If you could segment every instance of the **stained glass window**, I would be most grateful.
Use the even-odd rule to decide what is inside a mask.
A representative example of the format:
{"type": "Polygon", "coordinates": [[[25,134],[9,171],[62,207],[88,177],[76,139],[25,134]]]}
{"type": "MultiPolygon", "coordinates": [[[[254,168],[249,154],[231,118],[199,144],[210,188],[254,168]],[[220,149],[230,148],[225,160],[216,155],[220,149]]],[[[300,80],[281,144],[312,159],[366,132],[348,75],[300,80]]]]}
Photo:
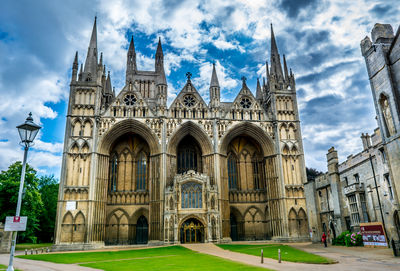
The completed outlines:
{"type": "Polygon", "coordinates": [[[183,184],[181,188],[182,192],[180,193],[182,194],[181,203],[182,208],[202,208],[202,185],[198,183],[193,182],[190,182],[183,184]]]}

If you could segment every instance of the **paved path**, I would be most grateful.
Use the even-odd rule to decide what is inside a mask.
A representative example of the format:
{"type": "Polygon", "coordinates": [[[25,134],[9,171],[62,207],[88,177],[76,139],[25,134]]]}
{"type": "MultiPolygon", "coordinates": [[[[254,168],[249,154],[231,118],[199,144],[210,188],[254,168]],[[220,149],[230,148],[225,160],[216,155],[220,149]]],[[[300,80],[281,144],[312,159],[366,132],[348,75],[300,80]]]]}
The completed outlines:
{"type": "MultiPolygon", "coordinates": [[[[48,262],[15,258],[14,259],[14,269],[19,269],[25,271],[68,271],[72,270],[77,271],[102,271],[102,270],[85,267],[80,266],[73,264],[60,264],[48,262]]],[[[9,254],[0,254],[0,264],[8,266],[9,260],[9,254]]]]}
{"type": "Polygon", "coordinates": [[[185,247],[195,251],[247,264],[255,266],[277,270],[288,270],[309,271],[320,270],[327,271],[331,270],[338,271],[347,270],[351,271],[360,270],[366,271],[389,270],[400,270],[400,259],[394,257],[387,253],[388,249],[383,250],[379,249],[376,250],[363,248],[365,251],[354,250],[340,247],[329,247],[328,249],[324,249],[321,245],[301,244],[294,245],[294,246],[304,250],[310,252],[336,260],[339,263],[333,264],[307,264],[287,262],[277,263],[279,261],[267,258],[264,258],[264,264],[260,264],[260,257],[244,254],[224,250],[213,244],[184,244],[185,247]],[[373,256],[375,255],[379,255],[372,260],[369,256],[373,256]]]}

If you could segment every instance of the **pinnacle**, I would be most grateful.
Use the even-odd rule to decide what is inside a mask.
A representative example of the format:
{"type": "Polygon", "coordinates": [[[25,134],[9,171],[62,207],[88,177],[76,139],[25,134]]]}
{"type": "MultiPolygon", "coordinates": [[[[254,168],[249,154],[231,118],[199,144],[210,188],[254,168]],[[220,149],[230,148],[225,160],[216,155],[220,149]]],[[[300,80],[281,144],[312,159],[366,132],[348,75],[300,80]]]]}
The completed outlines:
{"type": "Polygon", "coordinates": [[[219,84],[218,78],[216,72],[215,63],[213,63],[212,77],[211,78],[210,87],[220,87],[219,84]]]}

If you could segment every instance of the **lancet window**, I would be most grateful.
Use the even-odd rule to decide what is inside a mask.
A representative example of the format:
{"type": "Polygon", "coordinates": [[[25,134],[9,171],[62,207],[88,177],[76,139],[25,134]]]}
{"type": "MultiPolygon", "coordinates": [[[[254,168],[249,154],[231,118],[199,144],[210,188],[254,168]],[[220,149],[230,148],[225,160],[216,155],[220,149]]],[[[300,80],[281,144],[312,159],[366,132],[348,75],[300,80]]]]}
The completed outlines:
{"type": "Polygon", "coordinates": [[[112,191],[116,191],[117,189],[117,181],[118,163],[118,159],[116,154],[115,153],[111,160],[110,167],[110,177],[109,190],[112,191]]]}
{"type": "Polygon", "coordinates": [[[182,192],[181,203],[182,208],[202,208],[202,185],[198,183],[193,182],[190,182],[183,184],[181,188],[182,192]]]}
{"type": "Polygon", "coordinates": [[[141,152],[138,157],[137,164],[136,183],[136,190],[145,190],[146,188],[146,179],[147,163],[147,159],[146,155],[142,152],[141,152]]]}
{"type": "Polygon", "coordinates": [[[231,153],[228,157],[228,175],[229,185],[229,189],[238,189],[237,185],[238,181],[237,166],[237,158],[232,154],[231,153]]]}

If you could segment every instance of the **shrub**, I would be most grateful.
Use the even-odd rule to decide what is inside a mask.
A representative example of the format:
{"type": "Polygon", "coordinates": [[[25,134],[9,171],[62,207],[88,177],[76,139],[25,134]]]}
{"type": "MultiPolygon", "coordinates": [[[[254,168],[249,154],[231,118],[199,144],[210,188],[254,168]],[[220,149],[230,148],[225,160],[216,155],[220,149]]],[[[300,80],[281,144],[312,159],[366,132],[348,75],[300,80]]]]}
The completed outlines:
{"type": "Polygon", "coordinates": [[[351,231],[344,231],[336,238],[332,240],[332,244],[335,245],[340,245],[349,247],[352,246],[363,246],[363,242],[361,233],[360,232],[354,233],[349,232],[351,231]]]}
{"type": "Polygon", "coordinates": [[[332,240],[332,245],[336,245],[345,246],[346,244],[346,240],[345,242],[346,235],[350,233],[349,231],[345,231],[343,232],[338,236],[332,240]]]}

